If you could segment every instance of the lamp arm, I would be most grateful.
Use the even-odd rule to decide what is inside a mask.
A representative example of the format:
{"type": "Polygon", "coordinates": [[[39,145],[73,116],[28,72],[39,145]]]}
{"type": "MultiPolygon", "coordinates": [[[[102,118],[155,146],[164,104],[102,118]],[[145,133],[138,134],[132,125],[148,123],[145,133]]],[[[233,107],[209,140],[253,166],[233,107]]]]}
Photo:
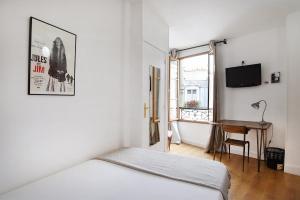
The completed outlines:
{"type": "Polygon", "coordinates": [[[264,116],[267,106],[267,102],[265,100],[262,100],[258,102],[264,102],[265,105],[262,117],[262,122],[264,122],[264,116]]]}

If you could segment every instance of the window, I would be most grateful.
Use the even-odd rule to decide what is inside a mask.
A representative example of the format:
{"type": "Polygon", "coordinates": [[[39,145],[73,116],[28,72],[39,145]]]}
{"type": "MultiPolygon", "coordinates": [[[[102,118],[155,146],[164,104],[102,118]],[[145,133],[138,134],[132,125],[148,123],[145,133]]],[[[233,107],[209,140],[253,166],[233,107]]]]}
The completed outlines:
{"type": "Polygon", "coordinates": [[[179,109],[178,108],[178,86],[179,68],[179,61],[177,60],[170,60],[169,77],[169,117],[169,121],[177,120],[178,118],[179,109]]]}
{"type": "Polygon", "coordinates": [[[170,61],[170,105],[169,109],[171,114],[169,119],[173,119],[196,121],[211,121],[213,112],[212,111],[212,91],[213,85],[212,81],[213,77],[210,72],[210,68],[209,66],[212,60],[210,55],[206,52],[201,54],[182,58],[176,61],[170,61]],[[174,98],[175,93],[178,98],[174,98]]]}

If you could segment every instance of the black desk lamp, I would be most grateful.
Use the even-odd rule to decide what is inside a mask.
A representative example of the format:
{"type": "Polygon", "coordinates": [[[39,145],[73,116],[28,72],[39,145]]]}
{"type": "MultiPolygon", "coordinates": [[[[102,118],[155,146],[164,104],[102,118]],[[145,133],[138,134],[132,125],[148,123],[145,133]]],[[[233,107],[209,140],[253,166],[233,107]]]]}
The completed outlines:
{"type": "Polygon", "coordinates": [[[262,124],[266,124],[266,122],[264,120],[264,114],[267,106],[267,102],[265,100],[261,100],[255,103],[251,104],[251,108],[252,107],[256,109],[259,109],[260,107],[260,105],[263,101],[265,105],[264,110],[262,115],[262,119],[260,123],[262,124]]]}

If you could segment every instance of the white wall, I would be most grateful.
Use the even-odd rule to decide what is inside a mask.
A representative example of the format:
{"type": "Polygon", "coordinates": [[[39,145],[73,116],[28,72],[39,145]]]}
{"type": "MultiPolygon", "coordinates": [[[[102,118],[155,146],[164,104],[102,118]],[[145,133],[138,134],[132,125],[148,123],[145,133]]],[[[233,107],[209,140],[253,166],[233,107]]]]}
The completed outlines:
{"type": "Polygon", "coordinates": [[[183,143],[185,143],[200,147],[205,148],[206,148],[210,137],[210,134],[211,126],[207,124],[194,123],[186,122],[178,122],[178,126],[181,138],[183,143]]]}
{"type": "Polygon", "coordinates": [[[288,91],[287,102],[288,108],[287,123],[286,148],[286,154],[285,171],[291,173],[295,174],[300,175],[300,150],[299,146],[300,136],[299,128],[300,104],[299,106],[300,98],[299,81],[300,67],[299,69],[300,58],[299,54],[300,50],[300,29],[299,25],[300,21],[300,12],[291,14],[287,18],[287,25],[286,23],[287,31],[287,39],[288,61],[288,91]]]}
{"type": "Polygon", "coordinates": [[[144,42],[150,43],[153,47],[163,52],[168,54],[169,50],[169,27],[167,23],[158,15],[153,7],[148,2],[144,0],[143,3],[143,38],[144,42]]]}
{"type": "MultiPolygon", "coordinates": [[[[287,76],[286,69],[287,67],[285,61],[286,57],[285,50],[285,27],[279,27],[273,29],[254,33],[237,38],[229,39],[228,44],[219,46],[217,48],[217,66],[220,70],[219,71],[218,84],[220,96],[220,102],[221,118],[226,119],[246,120],[255,121],[261,121],[262,107],[259,111],[252,108],[250,105],[259,100],[264,99],[267,101],[268,105],[265,115],[265,120],[273,123],[273,138],[270,146],[273,146],[283,148],[285,139],[286,129],[286,110],[287,76]],[[242,59],[248,64],[262,63],[262,85],[260,86],[245,88],[226,88],[225,79],[225,68],[237,66],[241,65],[242,59]],[[281,82],[274,84],[264,84],[264,81],[270,81],[271,73],[277,71],[281,72],[281,82]]],[[[256,146],[256,135],[254,131],[251,131],[246,138],[251,142],[250,153],[251,156],[256,157],[257,153],[256,146]]],[[[241,148],[233,149],[233,152],[242,152],[241,148]]],[[[267,134],[271,137],[271,128],[267,134]]]]}
{"type": "Polygon", "coordinates": [[[50,1],[32,0],[23,1],[12,0],[0,2],[0,22],[1,26],[0,39],[0,78],[1,82],[0,87],[1,94],[0,103],[0,193],[80,162],[91,158],[103,152],[119,147],[121,143],[121,100],[122,55],[123,37],[122,31],[123,5],[122,0],[80,1],[74,1],[68,0],[64,1],[54,0],[50,1]],[[27,96],[29,16],[38,18],[76,33],[78,37],[77,46],[76,79],[76,96],[72,97],[54,96],[27,96]]]}
{"type": "Polygon", "coordinates": [[[123,120],[122,124],[123,140],[123,146],[130,146],[141,147],[142,145],[143,115],[143,90],[142,86],[143,76],[143,17],[143,5],[142,1],[124,1],[124,18],[125,24],[123,24],[124,32],[124,58],[123,56],[124,63],[123,67],[122,94],[122,110],[123,120]]]}

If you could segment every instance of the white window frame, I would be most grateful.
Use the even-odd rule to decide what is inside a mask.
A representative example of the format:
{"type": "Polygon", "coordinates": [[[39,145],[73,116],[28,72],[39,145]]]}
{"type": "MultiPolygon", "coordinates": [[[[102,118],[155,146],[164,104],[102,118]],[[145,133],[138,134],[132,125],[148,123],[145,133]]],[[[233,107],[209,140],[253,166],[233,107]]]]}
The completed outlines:
{"type": "MultiPolygon", "coordinates": [[[[210,119],[210,112],[212,115],[213,111],[210,107],[210,87],[209,85],[211,80],[210,79],[210,69],[209,62],[210,56],[208,51],[206,51],[204,52],[187,56],[176,59],[178,68],[177,69],[177,78],[178,76],[177,85],[177,116],[175,120],[188,122],[205,123],[209,123],[210,119]],[[185,108],[182,107],[179,107],[179,93],[180,95],[179,89],[180,91],[179,80],[181,79],[180,68],[181,68],[180,63],[182,59],[184,59],[197,56],[205,55],[206,53],[208,56],[208,86],[207,107],[208,108],[204,110],[207,110],[208,114],[207,120],[197,120],[183,119],[181,115],[181,110],[185,108]]],[[[169,62],[169,78],[170,78],[171,68],[169,62]]],[[[174,119],[172,120],[170,120],[170,106],[168,110],[169,112],[169,121],[174,121],[174,119]]],[[[170,93],[170,79],[169,80],[169,95],[170,93]]],[[[200,92],[199,88],[196,92],[196,93],[200,93],[200,92]]],[[[189,89],[191,90],[191,96],[193,92],[193,89],[189,89]]],[[[198,110],[196,109],[190,109],[193,110],[198,110]]],[[[168,102],[170,102],[170,97],[169,100],[168,102]]],[[[172,60],[170,59],[169,59],[170,61],[172,60]]],[[[188,90],[184,91],[187,92],[187,91],[188,90]]]]}

